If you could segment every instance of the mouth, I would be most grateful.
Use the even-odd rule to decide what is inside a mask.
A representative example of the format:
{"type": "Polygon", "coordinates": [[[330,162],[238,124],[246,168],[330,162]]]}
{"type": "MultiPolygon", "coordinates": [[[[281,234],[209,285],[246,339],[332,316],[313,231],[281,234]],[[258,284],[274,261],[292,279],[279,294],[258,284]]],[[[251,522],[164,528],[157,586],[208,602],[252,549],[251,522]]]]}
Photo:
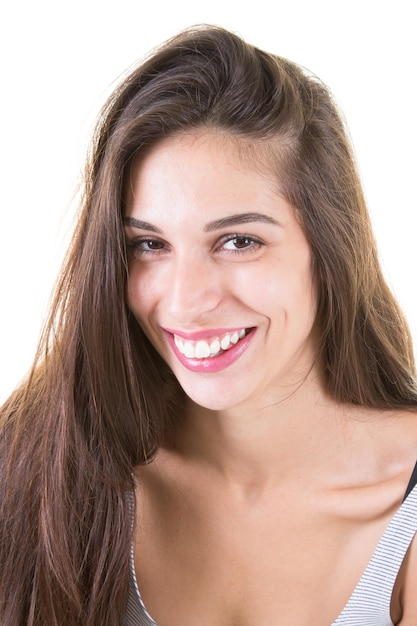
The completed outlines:
{"type": "Polygon", "coordinates": [[[243,328],[228,332],[224,332],[220,334],[209,337],[196,340],[187,339],[178,335],[173,333],[174,342],[179,352],[188,359],[210,359],[218,356],[229,350],[238,344],[252,329],[243,328]]]}

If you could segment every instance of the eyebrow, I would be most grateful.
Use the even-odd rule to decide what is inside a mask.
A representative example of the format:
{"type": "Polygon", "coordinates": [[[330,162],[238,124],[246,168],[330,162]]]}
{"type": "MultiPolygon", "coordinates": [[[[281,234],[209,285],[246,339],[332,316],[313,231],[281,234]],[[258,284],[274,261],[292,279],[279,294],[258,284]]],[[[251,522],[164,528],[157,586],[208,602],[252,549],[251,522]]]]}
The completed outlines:
{"type": "MultiPolygon", "coordinates": [[[[225,217],[208,223],[203,230],[206,232],[210,232],[242,224],[254,222],[258,222],[280,226],[279,222],[270,216],[265,214],[257,213],[242,213],[225,217]]],[[[131,217],[124,217],[123,221],[125,225],[132,226],[139,229],[162,234],[162,231],[155,226],[148,222],[131,217]]]]}
{"type": "Polygon", "coordinates": [[[204,229],[205,232],[209,232],[237,225],[255,222],[260,222],[278,226],[280,225],[278,221],[266,214],[254,213],[244,213],[242,214],[238,214],[222,218],[211,222],[206,225],[204,229]]]}
{"type": "Polygon", "coordinates": [[[145,230],[157,233],[162,235],[162,231],[153,225],[148,222],[144,221],[131,217],[124,217],[123,222],[125,225],[134,227],[138,229],[145,230]]]}

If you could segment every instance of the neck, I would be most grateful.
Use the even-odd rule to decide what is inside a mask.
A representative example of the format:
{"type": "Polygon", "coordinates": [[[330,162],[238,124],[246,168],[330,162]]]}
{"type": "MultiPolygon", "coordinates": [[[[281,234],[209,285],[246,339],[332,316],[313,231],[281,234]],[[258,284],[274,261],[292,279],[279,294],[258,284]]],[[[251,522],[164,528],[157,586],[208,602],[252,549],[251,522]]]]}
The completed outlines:
{"type": "Polygon", "coordinates": [[[342,410],[326,394],[318,382],[310,379],[289,396],[270,399],[261,405],[253,403],[221,411],[212,411],[193,404],[188,404],[184,419],[178,426],[178,435],[174,441],[175,448],[182,456],[211,467],[229,483],[240,486],[245,489],[262,488],[299,476],[300,472],[318,472],[329,466],[338,453],[339,447],[346,444],[342,426],[342,410]]]}

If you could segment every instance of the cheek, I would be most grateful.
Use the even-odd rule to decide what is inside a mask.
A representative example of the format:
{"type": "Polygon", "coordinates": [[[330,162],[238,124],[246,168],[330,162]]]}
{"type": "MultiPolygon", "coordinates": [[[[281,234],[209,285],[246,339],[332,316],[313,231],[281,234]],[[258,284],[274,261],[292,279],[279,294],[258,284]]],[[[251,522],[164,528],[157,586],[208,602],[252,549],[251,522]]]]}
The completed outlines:
{"type": "Polygon", "coordinates": [[[153,293],[145,278],[142,276],[138,277],[138,272],[133,269],[130,269],[126,287],[126,299],[128,306],[139,322],[141,322],[145,319],[152,307],[153,293]]]}
{"type": "Polygon", "coordinates": [[[281,321],[285,318],[286,322],[297,327],[308,329],[313,325],[316,317],[317,303],[316,290],[309,266],[294,267],[290,265],[286,265],[264,276],[262,280],[258,280],[252,291],[252,302],[257,303],[258,310],[263,311],[274,321],[281,321]]]}

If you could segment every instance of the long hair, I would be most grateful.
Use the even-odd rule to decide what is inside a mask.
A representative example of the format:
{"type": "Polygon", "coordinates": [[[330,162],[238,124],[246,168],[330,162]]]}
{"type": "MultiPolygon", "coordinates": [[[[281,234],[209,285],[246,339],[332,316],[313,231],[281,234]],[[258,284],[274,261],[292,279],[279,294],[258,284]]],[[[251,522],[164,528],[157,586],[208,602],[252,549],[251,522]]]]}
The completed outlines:
{"type": "Polygon", "coordinates": [[[36,360],[27,379],[2,408],[0,446],[0,621],[10,626],[80,626],[114,626],[122,622],[128,584],[132,517],[126,493],[133,490],[132,468],[151,460],[181,402],[180,391],[169,370],[145,337],[126,304],[127,261],[123,230],[123,190],[134,159],[161,139],[198,128],[226,133],[275,171],[282,193],[299,212],[311,246],[318,293],[319,356],[330,392],[337,401],[390,409],[417,407],[417,394],[411,340],[404,318],[383,279],[357,171],[344,125],[328,91],[318,79],[289,61],[258,50],[220,27],[199,27],[185,31],[159,48],[123,80],[104,108],[94,136],[86,170],[84,196],[78,224],[57,287],[51,313],[36,360]]]}

